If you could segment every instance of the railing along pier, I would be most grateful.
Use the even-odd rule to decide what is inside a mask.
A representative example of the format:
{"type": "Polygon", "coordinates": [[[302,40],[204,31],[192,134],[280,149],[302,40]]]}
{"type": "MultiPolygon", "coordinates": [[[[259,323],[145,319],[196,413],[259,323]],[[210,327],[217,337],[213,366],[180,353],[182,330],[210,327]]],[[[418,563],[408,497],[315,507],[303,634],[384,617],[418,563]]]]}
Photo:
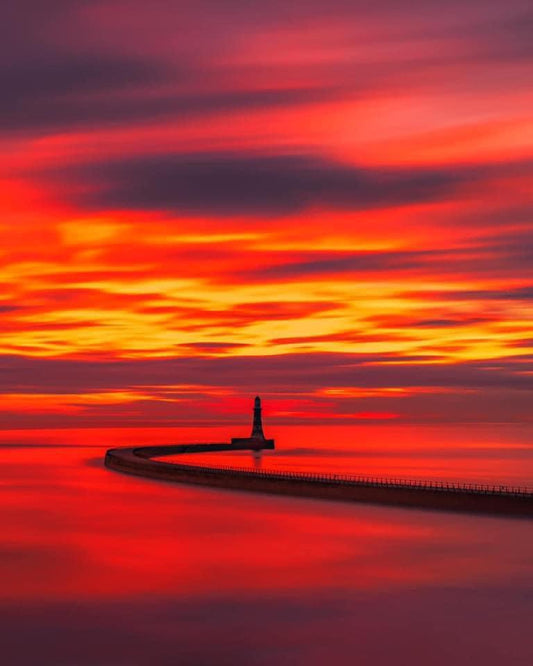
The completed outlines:
{"type": "Polygon", "coordinates": [[[233,451],[251,448],[244,443],[240,445],[221,443],[202,443],[196,444],[113,449],[106,452],[105,466],[116,470],[147,477],[214,487],[327,499],[385,504],[395,506],[412,507],[533,517],[533,489],[521,486],[496,484],[465,483],[448,481],[407,479],[323,473],[266,470],[224,465],[211,466],[168,462],[158,458],[178,454],[223,451],[233,451]]]}

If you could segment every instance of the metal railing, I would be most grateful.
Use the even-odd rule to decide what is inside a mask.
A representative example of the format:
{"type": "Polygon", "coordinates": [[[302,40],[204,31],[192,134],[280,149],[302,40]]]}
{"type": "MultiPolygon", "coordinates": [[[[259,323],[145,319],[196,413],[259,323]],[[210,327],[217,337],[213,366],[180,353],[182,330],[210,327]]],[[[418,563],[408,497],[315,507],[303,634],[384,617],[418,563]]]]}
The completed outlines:
{"type": "Polygon", "coordinates": [[[250,477],[265,478],[282,481],[286,480],[309,483],[360,486],[403,489],[408,490],[422,490],[438,492],[492,495],[529,498],[533,500],[533,489],[521,486],[515,486],[452,482],[435,480],[429,481],[401,478],[373,477],[358,475],[332,474],[305,472],[275,471],[229,466],[218,466],[214,467],[179,463],[169,463],[165,461],[165,463],[184,470],[214,474],[227,474],[250,477]]]}

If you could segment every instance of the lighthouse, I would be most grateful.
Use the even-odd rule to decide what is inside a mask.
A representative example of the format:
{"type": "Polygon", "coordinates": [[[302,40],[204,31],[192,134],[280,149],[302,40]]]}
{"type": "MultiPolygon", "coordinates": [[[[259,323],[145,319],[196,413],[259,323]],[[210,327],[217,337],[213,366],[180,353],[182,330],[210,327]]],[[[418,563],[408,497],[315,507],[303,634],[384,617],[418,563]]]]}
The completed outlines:
{"type": "Polygon", "coordinates": [[[257,395],[254,400],[252,431],[250,437],[240,438],[231,438],[231,444],[236,448],[250,448],[259,450],[264,448],[273,449],[274,447],[274,439],[266,439],[263,431],[261,398],[257,395]]]}
{"type": "Polygon", "coordinates": [[[265,439],[262,426],[262,415],[261,400],[259,396],[256,396],[254,401],[253,420],[253,424],[252,429],[251,438],[256,439],[265,439]]]}

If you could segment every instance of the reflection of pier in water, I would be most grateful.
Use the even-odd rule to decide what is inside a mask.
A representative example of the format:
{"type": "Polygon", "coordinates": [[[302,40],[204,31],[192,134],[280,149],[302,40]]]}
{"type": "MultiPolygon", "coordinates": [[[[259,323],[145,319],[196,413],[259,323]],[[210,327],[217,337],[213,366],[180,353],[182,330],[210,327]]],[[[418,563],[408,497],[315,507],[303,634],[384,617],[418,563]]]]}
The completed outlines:
{"type": "Polygon", "coordinates": [[[233,438],[230,443],[205,443],[113,449],[108,450],[105,457],[105,463],[108,468],[132,474],[164,480],[222,488],[334,500],[364,502],[397,506],[522,516],[533,516],[533,491],[526,488],[492,485],[418,481],[333,474],[264,471],[260,469],[260,454],[263,449],[274,449],[274,440],[265,438],[262,427],[260,398],[256,397],[254,404],[254,419],[251,436],[247,438],[233,438]],[[250,450],[254,453],[255,469],[221,466],[207,466],[173,463],[155,459],[165,456],[190,453],[233,451],[250,450]]]}

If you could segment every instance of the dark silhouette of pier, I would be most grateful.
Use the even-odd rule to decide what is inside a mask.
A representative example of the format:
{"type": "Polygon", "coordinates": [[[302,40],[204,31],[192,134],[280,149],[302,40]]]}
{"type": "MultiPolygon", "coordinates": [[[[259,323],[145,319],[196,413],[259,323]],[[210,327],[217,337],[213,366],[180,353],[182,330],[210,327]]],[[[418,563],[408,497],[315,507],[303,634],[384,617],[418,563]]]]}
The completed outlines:
{"type": "Polygon", "coordinates": [[[365,476],[298,472],[277,472],[228,466],[208,466],[173,463],[155,459],[178,454],[225,451],[274,449],[274,440],[265,439],[262,428],[260,399],[256,398],[254,405],[254,419],[251,438],[233,438],[230,443],[205,443],[111,449],[106,452],[105,465],[111,469],[136,475],[170,481],[231,489],[325,499],[374,503],[400,507],[409,507],[529,517],[533,517],[533,491],[527,488],[514,486],[415,480],[365,476]]]}

